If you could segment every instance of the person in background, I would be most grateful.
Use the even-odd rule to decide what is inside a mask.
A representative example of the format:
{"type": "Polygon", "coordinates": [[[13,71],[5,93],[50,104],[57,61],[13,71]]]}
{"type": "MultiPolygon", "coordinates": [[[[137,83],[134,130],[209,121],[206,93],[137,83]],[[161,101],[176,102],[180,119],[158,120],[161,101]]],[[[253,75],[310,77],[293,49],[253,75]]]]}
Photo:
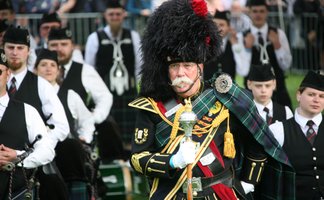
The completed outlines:
{"type": "Polygon", "coordinates": [[[139,73],[141,64],[140,45],[140,35],[135,31],[123,28],[124,21],[126,14],[124,7],[117,0],[109,0],[104,15],[107,25],[101,30],[91,33],[88,38],[85,49],[85,62],[95,67],[95,68],[113,95],[114,100],[110,115],[111,118],[116,121],[119,126],[125,143],[130,145],[131,136],[129,134],[134,126],[135,118],[127,104],[137,96],[137,87],[139,83],[139,73]]]}
{"type": "Polygon", "coordinates": [[[43,121],[36,109],[28,104],[17,101],[9,98],[7,91],[7,83],[11,73],[8,67],[8,62],[3,50],[1,48],[0,53],[0,134],[0,183],[0,199],[7,199],[10,194],[12,198],[18,198],[19,195],[22,200],[22,196],[20,193],[24,194],[26,189],[26,182],[22,171],[26,171],[29,179],[30,172],[28,169],[36,168],[51,162],[54,157],[55,153],[47,132],[47,130],[43,121]],[[13,174],[12,186],[9,185],[10,180],[10,171],[5,171],[4,168],[9,162],[13,162],[22,157],[25,152],[25,145],[29,145],[33,143],[37,137],[39,140],[35,142],[31,148],[33,148],[33,152],[28,152],[30,153],[23,161],[19,168],[17,165],[13,174]],[[8,193],[10,189],[11,194],[8,193]],[[24,169],[21,168],[22,165],[24,169]]]}
{"type": "Polygon", "coordinates": [[[258,111],[261,116],[267,123],[269,125],[278,121],[282,121],[290,118],[294,115],[288,106],[283,106],[277,103],[272,101],[272,95],[276,88],[276,81],[274,71],[271,65],[267,63],[260,65],[251,65],[250,70],[248,77],[247,83],[248,89],[252,91],[254,102],[256,105],[258,111]]]}
{"type": "MultiPolygon", "coordinates": [[[[91,183],[86,173],[86,163],[90,160],[87,160],[87,155],[89,158],[91,152],[87,152],[82,143],[90,145],[92,142],[95,129],[94,123],[91,112],[87,108],[79,95],[74,90],[67,90],[67,91],[59,93],[59,97],[64,107],[70,127],[70,132],[68,138],[61,142],[59,142],[56,148],[56,156],[55,161],[67,185],[69,195],[69,199],[87,200],[92,195],[88,187],[91,183]]],[[[57,84],[57,80],[60,71],[56,52],[45,49],[41,49],[37,58],[35,66],[35,70],[38,75],[49,81],[54,88],[57,93],[61,87],[57,84]]]]}
{"type": "MultiPolygon", "coordinates": [[[[30,48],[30,36],[28,30],[19,28],[12,27],[7,29],[3,39],[4,45],[4,50],[8,60],[8,65],[12,73],[7,84],[10,98],[22,101],[35,107],[40,114],[43,120],[49,126],[49,136],[51,140],[53,148],[56,146],[57,142],[65,140],[69,132],[69,125],[64,110],[63,106],[51,85],[43,78],[35,75],[27,69],[27,61],[30,48]]],[[[65,199],[65,190],[63,182],[57,174],[57,172],[53,172],[50,170],[53,164],[52,162],[51,165],[47,165],[40,170],[39,171],[39,177],[41,185],[40,190],[40,197],[47,199],[65,199]]]]}
{"type": "Polygon", "coordinates": [[[61,26],[61,21],[57,13],[52,13],[48,14],[43,14],[41,19],[40,22],[38,32],[39,35],[37,48],[39,49],[43,48],[47,48],[47,43],[48,35],[49,33],[52,28],[60,28],[61,26]]]}
{"type": "Polygon", "coordinates": [[[324,182],[323,178],[324,174],[323,170],[324,166],[323,158],[324,160],[322,145],[324,141],[324,131],[323,114],[322,114],[324,107],[324,76],[313,71],[309,71],[304,78],[299,87],[296,94],[296,98],[299,104],[294,113],[294,117],[289,119],[289,120],[272,124],[270,127],[275,137],[286,152],[291,163],[295,170],[296,176],[296,184],[294,185],[296,192],[296,200],[313,199],[319,200],[324,198],[324,182]]]}
{"type": "Polygon", "coordinates": [[[244,32],[250,29],[250,27],[252,23],[250,18],[245,13],[247,9],[245,6],[245,5],[246,4],[242,5],[239,0],[233,0],[230,9],[231,16],[230,23],[231,27],[237,32],[244,32]]]}
{"type": "Polygon", "coordinates": [[[222,54],[219,56],[214,58],[210,61],[205,64],[204,71],[204,79],[207,80],[211,78],[216,72],[223,72],[229,74],[234,81],[237,74],[241,76],[246,76],[248,73],[248,64],[244,58],[246,56],[244,50],[243,37],[242,33],[237,33],[230,25],[230,11],[220,11],[216,10],[213,21],[218,27],[220,31],[220,35],[222,38],[222,54]]]}
{"type": "Polygon", "coordinates": [[[228,74],[222,74],[209,81],[203,81],[204,63],[221,53],[221,37],[204,0],[178,0],[164,2],[150,17],[142,40],[143,64],[139,97],[128,105],[136,109],[136,122],[133,132],[132,144],[131,165],[135,171],[146,176],[151,184],[150,199],[187,199],[188,183],[192,182],[192,193],[193,199],[242,199],[251,197],[251,193],[259,183],[260,179],[267,181],[266,190],[262,194],[269,199],[293,199],[294,191],[290,189],[294,183],[293,171],[284,152],[277,143],[264,120],[258,114],[252,99],[247,91],[237,86],[228,74]],[[268,161],[273,161],[273,168],[277,174],[269,174],[271,179],[264,179],[262,171],[268,161]],[[187,121],[192,124],[193,128],[188,134],[182,122],[187,121]],[[187,172],[192,172],[192,179],[188,181],[187,172]]]}
{"type": "MultiPolygon", "coordinates": [[[[279,104],[287,106],[291,108],[292,104],[287,89],[285,81],[285,76],[284,71],[288,70],[291,67],[292,57],[289,45],[288,40],[285,34],[281,29],[268,25],[267,20],[268,12],[268,8],[265,0],[251,0],[249,4],[250,11],[250,15],[252,22],[251,29],[244,33],[244,42],[247,55],[245,58],[250,64],[246,67],[250,67],[252,65],[259,65],[266,60],[270,63],[274,70],[276,78],[276,90],[273,94],[273,100],[279,104]]],[[[247,81],[247,77],[245,77],[245,85],[247,81]]]]}
{"type": "Polygon", "coordinates": [[[110,133],[106,128],[106,120],[112,106],[113,102],[113,97],[106,85],[94,67],[89,65],[85,63],[79,63],[73,60],[72,61],[73,43],[72,38],[72,34],[70,30],[66,28],[62,28],[60,29],[52,29],[49,34],[48,41],[48,49],[54,51],[58,52],[58,60],[61,68],[61,74],[58,82],[61,86],[59,92],[67,89],[71,89],[75,91],[82,99],[84,103],[91,111],[93,120],[96,124],[96,129],[98,133],[98,144],[101,141],[100,136],[104,137],[110,133]]]}

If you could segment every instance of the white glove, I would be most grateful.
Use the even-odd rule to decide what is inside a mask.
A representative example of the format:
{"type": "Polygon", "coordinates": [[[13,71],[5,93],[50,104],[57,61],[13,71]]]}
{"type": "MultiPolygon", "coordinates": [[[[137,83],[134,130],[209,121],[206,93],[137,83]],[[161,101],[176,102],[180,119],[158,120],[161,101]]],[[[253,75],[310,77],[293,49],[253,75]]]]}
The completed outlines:
{"type": "Polygon", "coordinates": [[[179,149],[177,153],[171,157],[170,162],[172,167],[175,168],[179,168],[181,169],[185,167],[189,164],[194,162],[195,158],[195,154],[196,150],[195,145],[193,142],[189,141],[181,141],[181,143],[179,149]]]}
{"type": "Polygon", "coordinates": [[[249,183],[243,182],[245,181],[240,181],[246,195],[247,194],[251,192],[254,192],[254,185],[249,183]]]}

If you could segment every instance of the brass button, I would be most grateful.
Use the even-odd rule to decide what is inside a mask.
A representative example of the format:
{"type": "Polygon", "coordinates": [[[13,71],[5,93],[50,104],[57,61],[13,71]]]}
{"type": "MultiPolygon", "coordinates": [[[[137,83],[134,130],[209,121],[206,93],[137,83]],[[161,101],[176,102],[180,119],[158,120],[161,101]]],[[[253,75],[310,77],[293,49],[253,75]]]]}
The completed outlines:
{"type": "Polygon", "coordinates": [[[313,146],[312,151],[314,151],[315,153],[316,149],[315,146],[314,148],[313,146]]]}
{"type": "Polygon", "coordinates": [[[315,157],[313,157],[313,159],[315,162],[317,158],[315,157]]]}
{"type": "Polygon", "coordinates": [[[193,191],[192,195],[193,193],[193,196],[197,197],[196,196],[198,195],[197,191],[193,191]]]}

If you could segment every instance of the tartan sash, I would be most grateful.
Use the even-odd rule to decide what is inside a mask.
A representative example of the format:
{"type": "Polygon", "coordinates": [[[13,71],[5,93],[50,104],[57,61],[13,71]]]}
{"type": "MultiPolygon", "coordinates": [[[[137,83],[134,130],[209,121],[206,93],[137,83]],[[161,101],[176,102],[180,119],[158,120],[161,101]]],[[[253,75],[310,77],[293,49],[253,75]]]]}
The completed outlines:
{"type": "Polygon", "coordinates": [[[230,89],[227,93],[220,93],[214,88],[214,94],[219,101],[225,105],[225,107],[229,109],[242,123],[251,133],[258,143],[260,143],[268,154],[278,161],[291,167],[291,165],[286,154],[282,148],[274,137],[271,131],[265,121],[261,117],[258,113],[255,105],[252,100],[251,95],[246,89],[240,88],[237,84],[233,83],[232,87],[230,89]]]}

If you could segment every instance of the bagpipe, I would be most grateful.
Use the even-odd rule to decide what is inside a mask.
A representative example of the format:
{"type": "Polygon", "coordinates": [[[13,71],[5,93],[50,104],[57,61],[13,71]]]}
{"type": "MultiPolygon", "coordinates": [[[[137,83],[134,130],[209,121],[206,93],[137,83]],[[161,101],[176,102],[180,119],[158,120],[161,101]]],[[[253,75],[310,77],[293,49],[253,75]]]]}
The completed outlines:
{"type": "Polygon", "coordinates": [[[9,179],[8,196],[8,200],[12,200],[20,198],[24,195],[24,198],[27,200],[33,199],[33,191],[35,187],[38,188],[39,184],[35,176],[37,169],[37,168],[31,170],[31,173],[27,173],[27,170],[24,168],[23,163],[24,159],[28,157],[34,150],[34,144],[41,139],[42,139],[42,135],[37,135],[32,143],[28,145],[26,143],[24,148],[25,152],[20,155],[18,155],[16,159],[8,163],[2,167],[2,170],[5,171],[9,172],[9,179]],[[24,181],[25,179],[26,187],[24,188],[19,192],[13,195],[14,174],[16,171],[17,166],[18,168],[22,170],[23,177],[24,181]]]}

